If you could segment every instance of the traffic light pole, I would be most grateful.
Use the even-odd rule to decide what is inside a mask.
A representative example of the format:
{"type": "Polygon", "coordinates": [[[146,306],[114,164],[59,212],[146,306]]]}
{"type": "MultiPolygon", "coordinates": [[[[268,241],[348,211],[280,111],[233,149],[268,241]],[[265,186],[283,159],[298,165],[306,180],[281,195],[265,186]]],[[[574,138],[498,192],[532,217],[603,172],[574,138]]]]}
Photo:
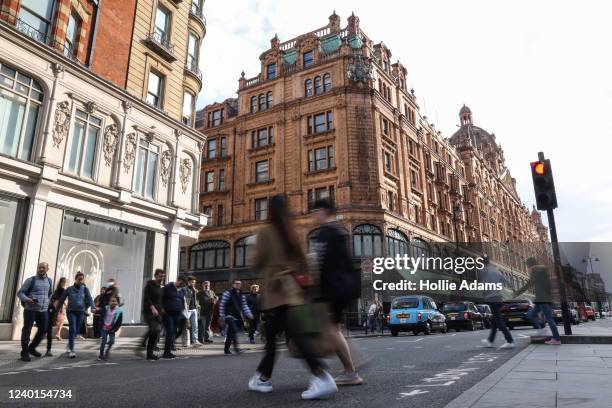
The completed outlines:
{"type": "MultiPolygon", "coordinates": [[[[553,209],[548,209],[547,212],[548,224],[550,232],[551,241],[555,268],[559,284],[559,290],[561,301],[562,316],[564,327],[564,331],[565,335],[572,335],[572,331],[570,319],[570,313],[567,301],[564,278],[562,271],[560,255],[555,221],[553,209]]],[[[543,152],[538,152],[538,158],[541,162],[545,160],[543,152]]]]}

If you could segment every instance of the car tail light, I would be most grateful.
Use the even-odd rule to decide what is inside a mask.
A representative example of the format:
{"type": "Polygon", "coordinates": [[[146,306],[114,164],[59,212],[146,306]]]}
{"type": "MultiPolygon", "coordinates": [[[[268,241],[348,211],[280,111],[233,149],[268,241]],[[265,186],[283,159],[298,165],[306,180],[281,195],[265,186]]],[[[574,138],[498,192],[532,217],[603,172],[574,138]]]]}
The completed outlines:
{"type": "Polygon", "coordinates": [[[420,311],[417,315],[417,319],[420,321],[422,319],[422,315],[420,311]]]}
{"type": "Polygon", "coordinates": [[[523,311],[529,311],[530,307],[529,305],[525,305],[523,308],[523,311]]]}
{"type": "Polygon", "coordinates": [[[464,312],[464,317],[465,319],[469,319],[470,317],[470,316],[469,312],[464,312]]]}

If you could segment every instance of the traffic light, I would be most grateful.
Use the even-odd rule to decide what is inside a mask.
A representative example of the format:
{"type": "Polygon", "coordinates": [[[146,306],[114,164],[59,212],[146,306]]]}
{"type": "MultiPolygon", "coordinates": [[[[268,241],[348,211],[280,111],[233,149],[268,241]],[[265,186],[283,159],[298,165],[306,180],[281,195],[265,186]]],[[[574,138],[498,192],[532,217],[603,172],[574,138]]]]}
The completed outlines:
{"type": "Polygon", "coordinates": [[[531,163],[531,169],[536,201],[537,210],[547,210],[557,208],[557,202],[553,176],[550,161],[547,159],[534,162],[531,163]]]}

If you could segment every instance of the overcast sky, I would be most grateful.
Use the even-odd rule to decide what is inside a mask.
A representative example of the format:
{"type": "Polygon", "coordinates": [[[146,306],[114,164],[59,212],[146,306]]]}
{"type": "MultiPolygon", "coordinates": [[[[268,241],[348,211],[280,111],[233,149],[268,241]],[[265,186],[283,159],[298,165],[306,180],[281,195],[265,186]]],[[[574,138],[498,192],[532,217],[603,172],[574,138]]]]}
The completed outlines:
{"type": "Polygon", "coordinates": [[[459,122],[458,111],[464,102],[472,109],[475,124],[495,134],[505,152],[506,162],[517,182],[518,193],[529,209],[534,201],[529,165],[541,149],[552,161],[559,205],[556,215],[559,240],[564,241],[612,241],[612,151],[612,26],[609,22],[612,11],[612,3],[608,1],[571,2],[567,1],[376,1],[312,0],[305,2],[262,0],[205,0],[207,32],[201,54],[204,88],[199,97],[198,107],[235,95],[241,70],[249,78],[258,74],[260,67],[259,55],[269,47],[269,41],[277,32],[281,42],[325,25],[334,8],[341,18],[343,28],[352,10],[359,17],[362,30],[376,43],[382,41],[391,49],[393,62],[400,60],[408,70],[409,88],[414,87],[422,112],[449,138],[459,122]]]}

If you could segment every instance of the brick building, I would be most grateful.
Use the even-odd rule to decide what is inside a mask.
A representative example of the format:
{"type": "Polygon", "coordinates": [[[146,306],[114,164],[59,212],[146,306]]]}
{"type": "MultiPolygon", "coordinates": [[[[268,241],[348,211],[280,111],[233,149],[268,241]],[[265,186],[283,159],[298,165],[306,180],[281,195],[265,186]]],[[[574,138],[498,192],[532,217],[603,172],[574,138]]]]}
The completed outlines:
{"type": "Polygon", "coordinates": [[[18,338],[22,313],[15,292],[24,280],[35,273],[37,262],[46,261],[50,266],[50,277],[57,282],[61,276],[71,281],[77,271],[82,271],[92,293],[96,293],[107,279],[116,278],[126,303],[124,309],[125,334],[135,334],[140,330],[142,286],[156,268],[166,268],[169,280],[177,276],[179,249],[196,241],[207,217],[199,213],[199,171],[205,136],[194,128],[195,99],[202,86],[198,65],[199,44],[205,33],[205,23],[201,12],[202,0],[183,1],[89,0],[0,0],[0,339],[18,338]]]}
{"type": "Polygon", "coordinates": [[[310,205],[318,198],[327,197],[335,203],[339,220],[350,234],[356,268],[364,258],[427,251],[431,242],[488,243],[487,250],[515,286],[525,281],[524,248],[518,245],[512,254],[511,244],[544,240],[546,234],[537,214],[531,215],[518,197],[514,181],[504,163],[503,151],[493,135],[473,125],[470,109],[464,106],[460,112],[462,126],[452,137],[446,138],[422,115],[413,90],[407,88],[407,69],[398,61],[393,64],[391,51],[381,42],[376,44],[361,30],[358,16],[351,15],[344,29],[339,18],[334,12],[326,26],[284,42],[275,35],[269,48],[260,55],[261,70],[254,78],[239,77],[238,97],[205,106],[196,126],[208,136],[201,169],[201,210],[210,216],[211,224],[201,231],[201,242],[181,252],[181,269],[217,283],[219,288],[233,275],[247,280],[258,280],[257,272],[248,267],[248,257],[252,237],[266,220],[268,198],[277,193],[287,193],[304,245],[315,228],[309,216],[310,205]]]}

